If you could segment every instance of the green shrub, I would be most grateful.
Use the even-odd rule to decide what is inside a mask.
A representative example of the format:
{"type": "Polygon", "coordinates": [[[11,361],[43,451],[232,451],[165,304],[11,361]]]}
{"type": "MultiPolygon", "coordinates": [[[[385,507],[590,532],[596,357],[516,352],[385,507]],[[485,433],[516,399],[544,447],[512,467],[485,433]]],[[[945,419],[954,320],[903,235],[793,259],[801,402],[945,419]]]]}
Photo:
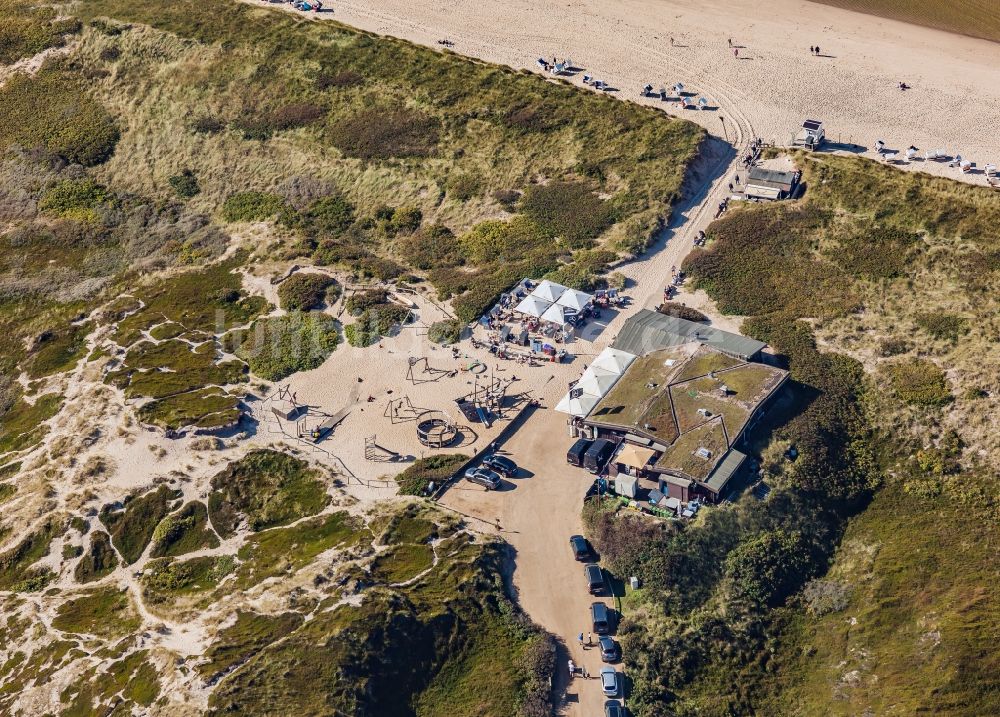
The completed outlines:
{"type": "Polygon", "coordinates": [[[337,322],[327,316],[314,313],[292,312],[287,315],[257,320],[243,338],[242,342],[235,350],[236,355],[246,361],[255,375],[270,381],[278,381],[299,371],[311,370],[320,366],[336,347],[339,335],[337,322]]]}
{"type": "Polygon", "coordinates": [[[35,75],[16,74],[9,78],[0,90],[0,146],[7,147],[16,144],[26,148],[39,147],[49,153],[86,166],[91,166],[106,161],[111,155],[119,138],[119,132],[115,123],[103,106],[89,95],[81,82],[68,73],[56,70],[43,70],[35,75]]]}
{"type": "Polygon", "coordinates": [[[656,309],[662,314],[687,320],[697,322],[704,322],[708,321],[708,317],[700,311],[675,302],[664,302],[656,309]]]}
{"type": "Polygon", "coordinates": [[[222,210],[223,219],[228,222],[253,222],[273,219],[286,210],[286,204],[284,199],[278,195],[254,191],[249,191],[232,194],[225,200],[222,210]]]}
{"type": "Polygon", "coordinates": [[[387,303],[373,306],[364,310],[355,323],[347,326],[345,330],[345,335],[350,345],[357,347],[366,347],[378,342],[382,337],[393,335],[399,326],[412,321],[412,312],[407,308],[394,304],[387,303]]]}
{"type": "Polygon", "coordinates": [[[310,468],[306,462],[286,454],[270,450],[254,450],[213,477],[211,482],[212,490],[209,497],[209,512],[212,524],[223,538],[232,537],[244,519],[250,530],[255,532],[290,523],[301,518],[317,514],[328,504],[329,498],[319,470],[310,468]]]}
{"type": "Polygon", "coordinates": [[[56,20],[56,14],[52,8],[47,6],[35,6],[9,2],[4,5],[4,17],[0,18],[0,65],[10,65],[21,59],[31,57],[51,47],[62,47],[65,43],[62,35],[79,32],[81,25],[75,18],[56,20]]]}
{"type": "Polygon", "coordinates": [[[725,559],[725,572],[731,588],[737,597],[761,606],[774,606],[780,604],[804,583],[809,576],[810,558],[799,534],[778,530],[759,534],[740,543],[725,559]]]}
{"type": "Polygon", "coordinates": [[[575,248],[587,247],[614,222],[614,213],[607,202],[597,197],[591,186],[578,182],[553,181],[546,185],[536,185],[528,188],[520,202],[520,210],[551,235],[561,238],[569,246],[575,248]]]}
{"type": "Polygon", "coordinates": [[[205,504],[199,501],[192,501],[187,503],[178,511],[165,517],[156,528],[152,538],[153,546],[150,553],[151,557],[177,556],[205,548],[219,548],[219,540],[207,525],[208,517],[205,504]]]}
{"type": "Polygon", "coordinates": [[[888,378],[891,386],[899,398],[906,403],[924,407],[941,407],[951,402],[953,398],[943,371],[931,361],[922,359],[915,359],[907,362],[891,364],[885,367],[884,371],[888,378]]]}
{"type": "Polygon", "coordinates": [[[315,233],[330,234],[337,235],[349,228],[354,221],[354,206],[340,195],[333,195],[318,199],[309,208],[305,214],[308,230],[315,233]]]}
{"type": "Polygon", "coordinates": [[[305,311],[321,308],[331,297],[335,298],[339,291],[339,286],[335,279],[324,274],[312,273],[296,273],[283,281],[279,287],[278,294],[282,308],[288,311],[305,311]]]}
{"type": "Polygon", "coordinates": [[[439,486],[456,472],[462,465],[468,461],[469,457],[463,454],[438,454],[418,459],[395,477],[400,487],[400,493],[407,495],[422,495],[426,490],[429,483],[433,481],[439,486]]]}
{"type": "Polygon", "coordinates": [[[172,176],[168,180],[170,185],[176,194],[183,199],[187,199],[196,196],[200,191],[200,187],[194,172],[190,169],[184,169],[181,174],[172,176]]]}
{"type": "Polygon", "coordinates": [[[909,342],[904,339],[896,337],[888,337],[880,341],[878,351],[880,356],[885,357],[890,357],[906,353],[912,348],[909,342]]]}
{"type": "Polygon", "coordinates": [[[118,558],[113,548],[108,533],[101,531],[96,531],[91,535],[90,546],[86,554],[77,564],[74,571],[74,576],[79,583],[86,583],[98,580],[111,573],[118,566],[118,558]]]}
{"type": "Polygon", "coordinates": [[[364,84],[364,77],[356,72],[351,71],[333,72],[322,72],[315,78],[315,85],[318,90],[326,90],[332,88],[344,88],[358,86],[364,84]]]}
{"type": "Polygon", "coordinates": [[[119,510],[112,503],[102,507],[99,518],[108,530],[113,544],[121,555],[126,565],[130,565],[139,559],[152,538],[155,529],[162,519],[176,507],[175,501],[181,497],[181,492],[161,485],[157,489],[126,500],[123,509],[119,510]]]}
{"type": "Polygon", "coordinates": [[[328,132],[330,142],[348,156],[363,159],[387,159],[395,157],[429,157],[439,141],[440,124],[437,118],[417,111],[403,108],[370,107],[358,111],[333,123],[328,132]]]}
{"type": "Polygon", "coordinates": [[[453,174],[448,180],[446,188],[448,197],[459,202],[467,202],[478,194],[481,189],[481,180],[479,176],[472,174],[460,174],[453,174]]]}
{"type": "Polygon", "coordinates": [[[419,228],[423,218],[421,210],[416,207],[401,207],[394,209],[389,220],[387,229],[389,234],[394,235],[398,233],[411,233],[415,231],[419,228]]]}
{"type": "Polygon", "coordinates": [[[359,316],[365,311],[373,307],[387,304],[389,300],[389,293],[386,289],[376,288],[355,293],[346,299],[345,304],[346,310],[353,316],[359,316]]]}
{"type": "Polygon", "coordinates": [[[967,320],[962,317],[952,314],[937,312],[923,312],[916,315],[916,325],[936,339],[954,343],[969,331],[967,320]]]}
{"type": "Polygon", "coordinates": [[[405,262],[416,269],[425,270],[458,266],[465,262],[465,255],[460,244],[450,229],[441,225],[433,225],[404,237],[397,242],[396,249],[405,262]]]}
{"type": "Polygon", "coordinates": [[[61,217],[75,219],[81,221],[95,221],[97,217],[95,210],[100,207],[113,205],[116,197],[105,187],[88,178],[62,180],[47,189],[39,202],[39,210],[61,217]]]}
{"type": "Polygon", "coordinates": [[[459,342],[461,336],[461,332],[465,325],[460,320],[444,320],[433,323],[429,328],[427,336],[429,341],[439,344],[454,344],[459,342]]]}

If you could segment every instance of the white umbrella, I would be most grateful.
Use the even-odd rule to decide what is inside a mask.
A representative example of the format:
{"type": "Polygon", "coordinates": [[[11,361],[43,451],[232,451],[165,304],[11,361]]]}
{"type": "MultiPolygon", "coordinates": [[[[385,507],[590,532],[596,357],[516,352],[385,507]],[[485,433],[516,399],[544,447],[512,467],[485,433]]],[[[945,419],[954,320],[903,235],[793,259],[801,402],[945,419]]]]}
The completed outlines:
{"type": "Polygon", "coordinates": [[[591,367],[603,369],[620,375],[625,372],[629,365],[636,359],[635,355],[616,349],[608,347],[592,362],[591,367]]]}
{"type": "Polygon", "coordinates": [[[527,297],[519,303],[515,309],[515,312],[529,315],[535,317],[541,317],[551,304],[532,295],[527,297]]]}
{"type": "Polygon", "coordinates": [[[604,396],[611,388],[619,378],[620,374],[600,368],[589,367],[584,373],[576,385],[576,387],[585,393],[597,396],[604,396]]]}
{"type": "Polygon", "coordinates": [[[535,289],[531,295],[550,303],[556,302],[567,289],[566,287],[548,280],[543,280],[535,289]]]}
{"type": "Polygon", "coordinates": [[[572,391],[564,396],[556,406],[556,410],[570,415],[583,417],[590,413],[600,400],[598,397],[587,394],[580,394],[577,392],[572,391]]]}
{"type": "Polygon", "coordinates": [[[561,326],[567,322],[566,311],[566,307],[555,304],[551,304],[544,312],[541,317],[542,320],[557,324],[561,326]]]}
{"type": "Polygon", "coordinates": [[[593,296],[584,292],[573,289],[567,289],[559,298],[557,302],[558,305],[581,311],[593,298],[593,296]]]}

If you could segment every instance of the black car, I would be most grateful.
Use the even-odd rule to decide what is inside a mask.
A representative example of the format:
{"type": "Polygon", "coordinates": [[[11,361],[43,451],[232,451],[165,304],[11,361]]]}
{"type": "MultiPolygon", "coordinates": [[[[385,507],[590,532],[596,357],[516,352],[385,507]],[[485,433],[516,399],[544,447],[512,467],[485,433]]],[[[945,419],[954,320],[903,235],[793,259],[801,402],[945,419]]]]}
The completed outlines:
{"type": "Polygon", "coordinates": [[[599,644],[602,661],[609,663],[617,662],[621,656],[618,644],[610,637],[606,636],[599,637],[599,644]]]}
{"type": "Polygon", "coordinates": [[[583,467],[584,456],[592,444],[592,440],[581,438],[576,441],[567,453],[567,462],[572,465],[579,467],[583,467]]]}
{"type": "Polygon", "coordinates": [[[605,584],[601,568],[595,564],[585,565],[585,577],[588,587],[590,594],[601,594],[605,588],[605,584]]]}
{"type": "Polygon", "coordinates": [[[465,473],[465,480],[475,483],[484,487],[488,490],[494,490],[500,487],[502,480],[498,474],[488,469],[480,467],[478,468],[470,468],[465,473]]]}
{"type": "Polygon", "coordinates": [[[607,606],[601,602],[596,602],[591,604],[591,620],[593,628],[593,632],[599,635],[605,635],[612,631],[612,622],[611,613],[607,606]]]}
{"type": "Polygon", "coordinates": [[[591,556],[591,552],[590,547],[587,541],[583,536],[577,535],[572,535],[569,540],[575,559],[579,561],[583,561],[588,560],[591,556]]]}
{"type": "Polygon", "coordinates": [[[625,713],[623,708],[617,700],[609,700],[605,702],[604,709],[604,713],[605,717],[625,717],[625,713]]]}
{"type": "Polygon", "coordinates": [[[493,454],[483,459],[483,466],[507,478],[515,477],[519,470],[517,464],[513,461],[505,457],[493,454]]]}

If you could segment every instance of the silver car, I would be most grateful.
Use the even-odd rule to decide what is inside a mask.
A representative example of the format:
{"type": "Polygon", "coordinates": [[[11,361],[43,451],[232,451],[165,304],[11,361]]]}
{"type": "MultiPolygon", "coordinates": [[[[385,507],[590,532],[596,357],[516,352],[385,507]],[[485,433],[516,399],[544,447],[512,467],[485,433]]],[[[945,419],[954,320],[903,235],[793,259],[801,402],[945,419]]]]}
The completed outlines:
{"type": "Polygon", "coordinates": [[[500,487],[502,479],[495,471],[480,467],[478,468],[470,468],[465,473],[465,480],[475,483],[484,487],[488,490],[494,490],[500,487]]]}
{"type": "Polygon", "coordinates": [[[601,669],[600,673],[602,688],[604,695],[609,697],[613,697],[617,696],[619,688],[618,683],[618,673],[614,668],[606,667],[601,669]]]}

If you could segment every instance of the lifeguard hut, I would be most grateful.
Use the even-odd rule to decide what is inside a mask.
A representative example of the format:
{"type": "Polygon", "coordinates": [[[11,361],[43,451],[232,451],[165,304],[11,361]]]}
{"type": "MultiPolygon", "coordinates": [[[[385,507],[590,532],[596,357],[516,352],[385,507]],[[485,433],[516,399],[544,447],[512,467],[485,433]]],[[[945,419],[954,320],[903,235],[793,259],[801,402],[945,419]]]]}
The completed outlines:
{"type": "Polygon", "coordinates": [[[793,140],[793,145],[805,147],[810,150],[814,150],[819,148],[825,140],[825,132],[822,121],[808,119],[803,122],[801,130],[796,135],[793,140]]]}

